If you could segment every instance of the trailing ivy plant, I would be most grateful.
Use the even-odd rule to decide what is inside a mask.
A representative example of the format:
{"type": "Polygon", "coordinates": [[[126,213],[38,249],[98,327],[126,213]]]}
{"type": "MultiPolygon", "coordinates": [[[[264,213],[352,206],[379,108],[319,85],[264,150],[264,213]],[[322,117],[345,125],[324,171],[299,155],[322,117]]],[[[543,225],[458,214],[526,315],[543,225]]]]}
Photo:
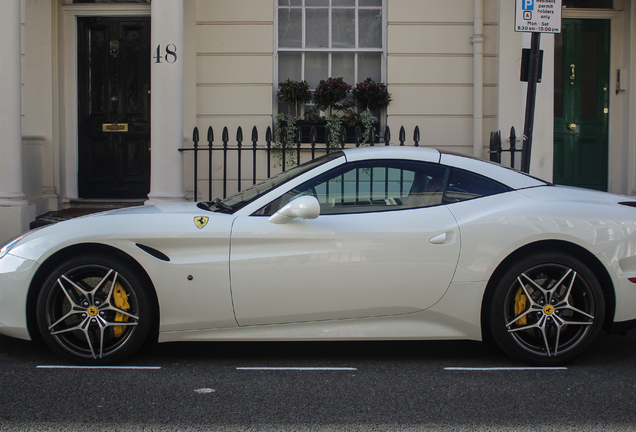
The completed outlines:
{"type": "Polygon", "coordinates": [[[282,166],[283,160],[283,150],[285,153],[285,163],[286,167],[291,167],[297,164],[295,148],[296,136],[296,123],[303,118],[301,117],[296,117],[282,113],[280,113],[276,116],[275,131],[275,141],[273,145],[273,155],[278,159],[278,163],[273,166],[277,167],[282,166]],[[287,136],[284,142],[282,140],[283,128],[287,128],[287,136]]]}
{"type": "Polygon", "coordinates": [[[373,126],[377,123],[378,119],[373,115],[369,109],[367,109],[360,114],[360,120],[363,126],[364,126],[364,130],[362,138],[362,144],[366,143],[370,143],[370,140],[373,126]]]}
{"type": "Polygon", "coordinates": [[[326,127],[330,132],[331,137],[329,143],[329,147],[333,149],[341,149],[340,141],[340,137],[342,125],[342,115],[337,114],[333,114],[326,118],[326,127]]]}

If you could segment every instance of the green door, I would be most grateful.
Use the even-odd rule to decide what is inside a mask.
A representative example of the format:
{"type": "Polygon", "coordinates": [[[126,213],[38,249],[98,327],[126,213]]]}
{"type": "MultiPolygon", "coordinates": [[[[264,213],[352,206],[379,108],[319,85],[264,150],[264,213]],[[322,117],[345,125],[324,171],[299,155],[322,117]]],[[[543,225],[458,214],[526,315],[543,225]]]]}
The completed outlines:
{"type": "Polygon", "coordinates": [[[562,34],[555,34],[554,156],[553,183],[606,191],[608,188],[608,123],[609,101],[609,53],[610,31],[609,20],[573,19],[563,19],[562,34]]]}

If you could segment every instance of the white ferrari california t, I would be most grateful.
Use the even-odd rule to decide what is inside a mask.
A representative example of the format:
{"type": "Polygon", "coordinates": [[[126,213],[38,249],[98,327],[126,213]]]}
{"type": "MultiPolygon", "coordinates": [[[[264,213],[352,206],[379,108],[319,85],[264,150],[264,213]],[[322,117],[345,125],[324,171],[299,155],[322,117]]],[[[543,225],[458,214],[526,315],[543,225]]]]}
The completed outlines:
{"type": "Polygon", "coordinates": [[[636,199],[594,191],[560,187],[492,163],[430,149],[389,146],[337,151],[289,170],[223,200],[197,203],[170,203],[115,210],[70,220],[24,234],[0,249],[0,334],[28,340],[38,335],[58,354],[80,364],[105,364],[123,360],[147,341],[272,341],[490,339],[510,356],[533,365],[557,365],[581,355],[602,331],[628,330],[636,319],[636,199]]]}

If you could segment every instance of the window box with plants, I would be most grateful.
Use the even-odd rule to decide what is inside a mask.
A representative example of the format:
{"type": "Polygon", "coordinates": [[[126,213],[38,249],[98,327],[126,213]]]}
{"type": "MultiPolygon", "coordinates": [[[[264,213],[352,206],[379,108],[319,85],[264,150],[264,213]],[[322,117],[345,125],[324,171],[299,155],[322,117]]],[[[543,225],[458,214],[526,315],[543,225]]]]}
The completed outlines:
{"type": "MultiPolygon", "coordinates": [[[[279,99],[295,107],[296,116],[281,114],[277,116],[276,126],[279,132],[284,126],[291,130],[300,127],[300,138],[303,143],[311,142],[311,128],[316,127],[316,143],[326,143],[326,129],[331,131],[330,147],[339,147],[341,129],[343,125],[346,131],[345,142],[350,143],[356,142],[355,129],[359,126],[362,134],[361,143],[369,142],[371,129],[374,128],[376,135],[374,141],[378,141],[380,123],[377,116],[390,104],[391,97],[385,84],[375,82],[369,78],[359,84],[352,90],[352,86],[346,83],[342,77],[322,79],[313,94],[314,109],[306,112],[301,118],[299,114],[298,106],[308,102],[312,99],[306,82],[295,82],[290,80],[280,83],[281,89],[278,94],[279,99]]],[[[288,132],[287,147],[295,141],[295,129],[291,137],[288,132]]]]}

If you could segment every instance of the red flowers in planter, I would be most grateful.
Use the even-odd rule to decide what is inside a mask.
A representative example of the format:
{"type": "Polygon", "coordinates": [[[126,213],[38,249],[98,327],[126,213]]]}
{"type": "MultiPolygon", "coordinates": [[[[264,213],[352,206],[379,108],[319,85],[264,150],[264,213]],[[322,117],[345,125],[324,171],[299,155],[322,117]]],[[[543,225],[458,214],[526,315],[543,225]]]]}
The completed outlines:
{"type": "Polygon", "coordinates": [[[364,81],[357,84],[355,89],[353,89],[353,95],[358,104],[361,109],[365,109],[374,110],[384,108],[388,106],[392,99],[390,93],[388,93],[387,86],[383,83],[378,83],[369,78],[364,81]]]}

